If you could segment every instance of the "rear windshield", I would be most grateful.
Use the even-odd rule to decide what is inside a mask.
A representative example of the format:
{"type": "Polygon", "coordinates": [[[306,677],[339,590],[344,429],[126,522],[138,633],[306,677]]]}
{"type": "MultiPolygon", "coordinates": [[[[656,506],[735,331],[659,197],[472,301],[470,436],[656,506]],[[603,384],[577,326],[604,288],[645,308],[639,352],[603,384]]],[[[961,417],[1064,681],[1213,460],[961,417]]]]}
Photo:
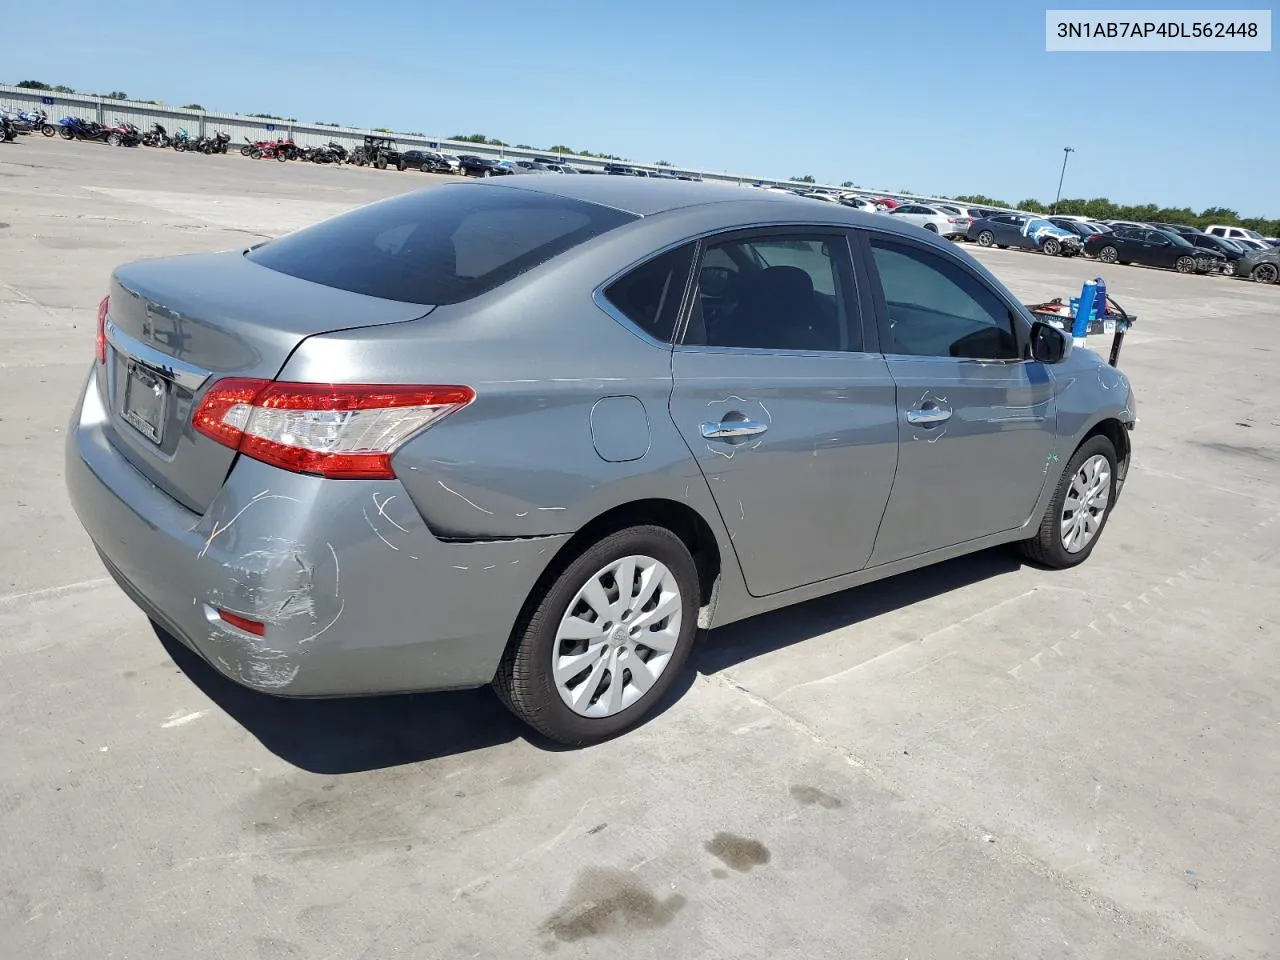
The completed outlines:
{"type": "Polygon", "coordinates": [[[432,188],[363,207],[259,246],[245,255],[259,265],[297,278],[353,292],[391,300],[430,305],[458,303],[480,295],[586,241],[634,219],[634,215],[590,203],[523,190],[461,185],[432,188]]]}

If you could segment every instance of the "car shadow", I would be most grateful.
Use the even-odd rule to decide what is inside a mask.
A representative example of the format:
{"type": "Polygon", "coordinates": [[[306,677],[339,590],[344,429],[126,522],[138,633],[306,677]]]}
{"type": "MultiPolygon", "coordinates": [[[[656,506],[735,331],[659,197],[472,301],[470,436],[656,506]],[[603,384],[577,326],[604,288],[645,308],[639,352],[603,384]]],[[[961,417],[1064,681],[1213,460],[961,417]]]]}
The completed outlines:
{"type": "MultiPolygon", "coordinates": [[[[271,752],[294,766],[318,774],[347,774],[415,763],[521,740],[542,751],[569,749],[538,735],[507,711],[490,689],[370,697],[295,699],[270,696],[229,680],[158,625],[152,625],[164,649],[192,683],[271,752]]],[[[692,687],[698,675],[712,675],[741,663],[843,627],[849,627],[900,608],[1018,569],[1021,564],[1011,550],[993,549],[930,567],[928,576],[909,573],[744,620],[701,636],[686,669],[643,723],[653,722],[692,687]]]]}
{"type": "Polygon", "coordinates": [[[1015,551],[1000,547],[968,555],[928,567],[926,576],[919,571],[902,574],[750,618],[713,631],[705,636],[690,659],[698,674],[711,675],[752,659],[844,627],[850,627],[890,612],[1021,568],[1022,563],[1015,551]]]}

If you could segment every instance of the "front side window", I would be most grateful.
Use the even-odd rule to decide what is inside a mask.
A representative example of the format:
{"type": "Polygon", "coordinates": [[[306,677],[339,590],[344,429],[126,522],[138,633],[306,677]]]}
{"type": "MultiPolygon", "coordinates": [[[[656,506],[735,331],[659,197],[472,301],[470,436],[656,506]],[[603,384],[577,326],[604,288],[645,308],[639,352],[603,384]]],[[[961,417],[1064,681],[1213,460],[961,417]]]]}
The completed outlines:
{"type": "Polygon", "coordinates": [[[891,338],[885,352],[902,355],[1014,361],[1019,356],[1011,310],[982,280],[959,265],[924,249],[874,237],[871,246],[888,314],[891,338]]]}
{"type": "Polygon", "coordinates": [[[848,289],[849,247],[843,234],[770,236],[708,243],[699,267],[697,293],[685,343],[701,345],[768,350],[816,351],[861,351],[863,347],[861,321],[848,289]]]}
{"type": "Polygon", "coordinates": [[[635,268],[605,289],[605,298],[619,311],[638,327],[653,338],[668,343],[672,341],[693,258],[693,244],[687,244],[658,256],[635,268]]]}

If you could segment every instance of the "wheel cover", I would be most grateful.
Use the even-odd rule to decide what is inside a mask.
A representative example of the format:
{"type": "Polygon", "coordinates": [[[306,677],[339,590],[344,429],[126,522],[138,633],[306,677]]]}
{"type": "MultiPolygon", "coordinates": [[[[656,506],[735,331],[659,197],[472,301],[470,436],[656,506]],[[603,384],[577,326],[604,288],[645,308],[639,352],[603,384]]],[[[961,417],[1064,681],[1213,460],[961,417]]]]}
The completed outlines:
{"type": "Polygon", "coordinates": [[[1105,262],[1112,263],[1116,261],[1118,255],[1114,248],[1110,247],[1104,247],[1100,254],[1099,258],[1105,262]]]}
{"type": "Polygon", "coordinates": [[[1180,257],[1176,263],[1177,272],[1188,273],[1192,272],[1195,266],[1195,261],[1188,257],[1180,257]]]}
{"type": "Polygon", "coordinates": [[[644,698],[665,671],[680,639],[683,605],[679,585],[674,574],[661,561],[642,555],[631,555],[612,562],[592,575],[573,597],[558,627],[551,655],[551,677],[562,700],[575,714],[597,719],[615,715],[644,698]]]}
{"type": "Polygon", "coordinates": [[[991,246],[994,240],[994,236],[992,232],[988,231],[982,231],[978,237],[978,241],[981,246],[991,246]]]}
{"type": "Polygon", "coordinates": [[[1068,553],[1078,553],[1087,547],[1100,531],[1108,506],[1111,489],[1111,468],[1108,459],[1100,453],[1085,461],[1072,479],[1063,504],[1060,526],[1061,543],[1068,553]]]}

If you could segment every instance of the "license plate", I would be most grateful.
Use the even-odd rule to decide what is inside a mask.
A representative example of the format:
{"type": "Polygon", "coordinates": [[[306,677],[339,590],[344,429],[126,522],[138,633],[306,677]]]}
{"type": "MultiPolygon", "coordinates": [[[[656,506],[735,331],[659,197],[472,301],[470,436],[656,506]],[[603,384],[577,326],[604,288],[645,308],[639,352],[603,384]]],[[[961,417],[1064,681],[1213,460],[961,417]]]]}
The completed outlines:
{"type": "Polygon", "coordinates": [[[162,439],[168,396],[168,385],[166,380],[136,362],[131,362],[128,369],[122,406],[122,415],[127,422],[154,443],[159,444],[162,439]]]}

